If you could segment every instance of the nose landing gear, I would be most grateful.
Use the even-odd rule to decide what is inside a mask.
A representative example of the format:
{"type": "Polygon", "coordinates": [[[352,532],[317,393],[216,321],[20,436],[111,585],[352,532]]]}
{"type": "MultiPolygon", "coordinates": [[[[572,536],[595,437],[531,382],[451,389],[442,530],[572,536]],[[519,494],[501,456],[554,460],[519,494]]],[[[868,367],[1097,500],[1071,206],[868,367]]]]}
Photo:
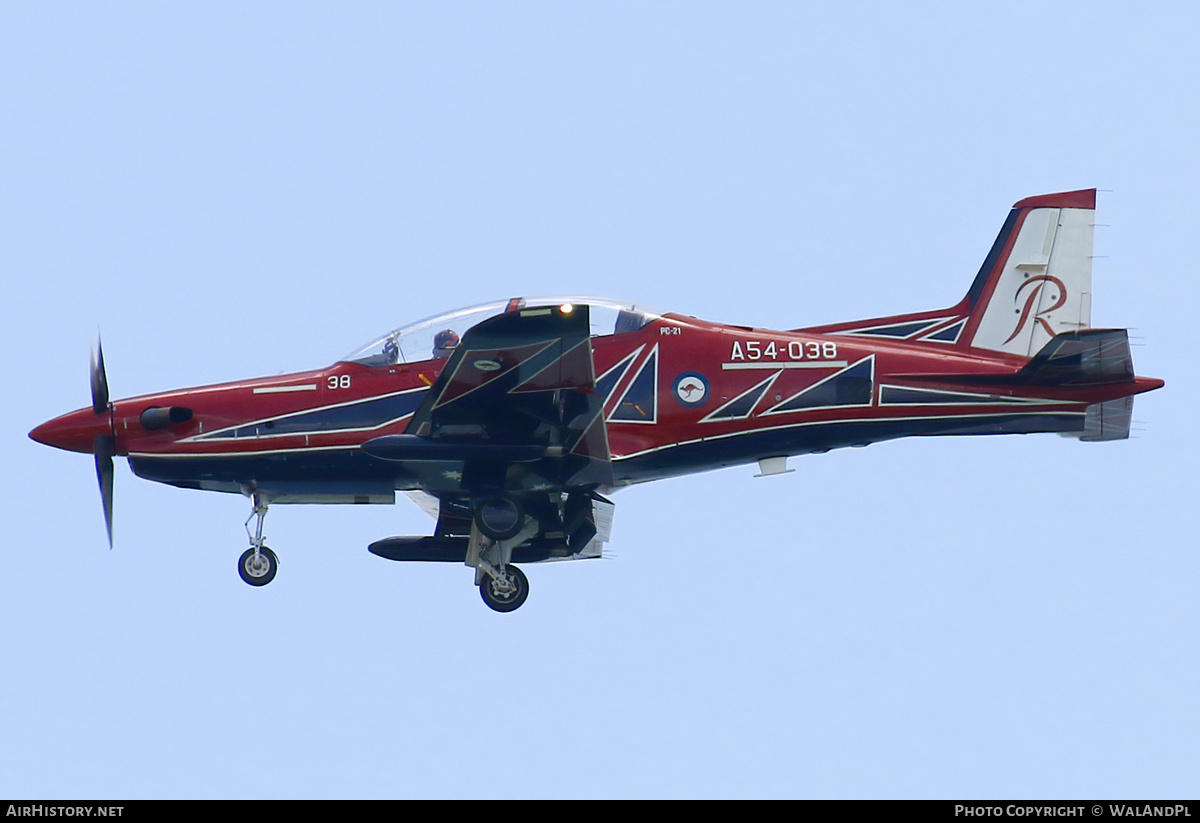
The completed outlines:
{"type": "Polygon", "coordinates": [[[264,545],[263,526],[269,502],[255,493],[253,498],[253,510],[246,522],[246,529],[252,546],[242,554],[238,562],[238,571],[242,580],[252,586],[259,587],[264,586],[273,580],[278,570],[278,557],[272,550],[264,545]],[[249,522],[256,519],[256,527],[254,533],[250,532],[249,522]]]}
{"type": "Polygon", "coordinates": [[[278,568],[278,559],[274,552],[265,546],[257,548],[252,547],[246,550],[241,556],[238,563],[238,572],[243,581],[252,586],[263,586],[270,582],[274,579],[278,568]]]}

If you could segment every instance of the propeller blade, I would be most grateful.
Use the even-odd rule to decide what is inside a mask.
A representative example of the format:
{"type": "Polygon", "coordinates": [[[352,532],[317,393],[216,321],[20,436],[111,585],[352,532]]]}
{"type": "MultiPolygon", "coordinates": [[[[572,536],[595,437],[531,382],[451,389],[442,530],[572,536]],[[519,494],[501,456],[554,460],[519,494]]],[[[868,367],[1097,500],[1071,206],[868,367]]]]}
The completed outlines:
{"type": "Polygon", "coordinates": [[[109,392],[103,357],[102,342],[98,340],[98,357],[93,355],[91,361],[91,391],[93,411],[97,414],[102,414],[107,411],[109,403],[109,392]]]}
{"type": "Polygon", "coordinates": [[[112,531],[114,462],[115,445],[110,435],[99,435],[94,438],[93,448],[96,471],[103,507],[107,534],[111,550],[113,544],[112,531]]]}

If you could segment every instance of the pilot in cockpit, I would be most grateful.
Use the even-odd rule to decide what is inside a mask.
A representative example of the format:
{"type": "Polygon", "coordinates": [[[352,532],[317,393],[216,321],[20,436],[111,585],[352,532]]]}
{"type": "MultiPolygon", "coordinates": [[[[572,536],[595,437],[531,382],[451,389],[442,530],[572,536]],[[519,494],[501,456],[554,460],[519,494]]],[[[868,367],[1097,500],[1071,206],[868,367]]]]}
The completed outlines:
{"type": "Polygon", "coordinates": [[[450,329],[446,329],[437,333],[434,338],[433,359],[447,359],[458,345],[460,341],[459,335],[450,329]]]}

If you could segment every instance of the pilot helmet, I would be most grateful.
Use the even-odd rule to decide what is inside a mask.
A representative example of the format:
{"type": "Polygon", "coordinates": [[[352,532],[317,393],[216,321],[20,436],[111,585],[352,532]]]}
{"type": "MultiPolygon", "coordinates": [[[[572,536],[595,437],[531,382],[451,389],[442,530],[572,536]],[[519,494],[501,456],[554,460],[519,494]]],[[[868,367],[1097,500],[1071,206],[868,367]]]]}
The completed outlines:
{"type": "Polygon", "coordinates": [[[459,344],[460,340],[459,335],[451,329],[446,329],[436,334],[434,340],[434,348],[435,354],[445,355],[459,344]]]}

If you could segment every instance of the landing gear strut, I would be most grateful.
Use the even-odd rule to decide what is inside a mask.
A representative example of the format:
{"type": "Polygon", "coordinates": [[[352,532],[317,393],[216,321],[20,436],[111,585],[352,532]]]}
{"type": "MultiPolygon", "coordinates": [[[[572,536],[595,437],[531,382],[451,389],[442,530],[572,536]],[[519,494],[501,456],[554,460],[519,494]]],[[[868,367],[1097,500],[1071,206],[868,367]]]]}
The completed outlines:
{"type": "Polygon", "coordinates": [[[475,568],[475,581],[485,605],[498,612],[512,612],[525,602],[529,592],[529,585],[524,573],[510,563],[513,549],[537,534],[539,526],[536,518],[528,517],[516,503],[506,497],[493,497],[476,502],[474,509],[465,565],[475,568]]]}
{"type": "Polygon", "coordinates": [[[238,572],[243,581],[252,586],[260,587],[264,586],[273,580],[278,570],[278,559],[275,553],[264,545],[263,530],[264,521],[269,502],[255,493],[253,499],[254,508],[246,523],[247,533],[250,539],[251,547],[242,554],[238,562],[238,572]],[[256,519],[256,530],[251,534],[249,523],[256,519]]]}

